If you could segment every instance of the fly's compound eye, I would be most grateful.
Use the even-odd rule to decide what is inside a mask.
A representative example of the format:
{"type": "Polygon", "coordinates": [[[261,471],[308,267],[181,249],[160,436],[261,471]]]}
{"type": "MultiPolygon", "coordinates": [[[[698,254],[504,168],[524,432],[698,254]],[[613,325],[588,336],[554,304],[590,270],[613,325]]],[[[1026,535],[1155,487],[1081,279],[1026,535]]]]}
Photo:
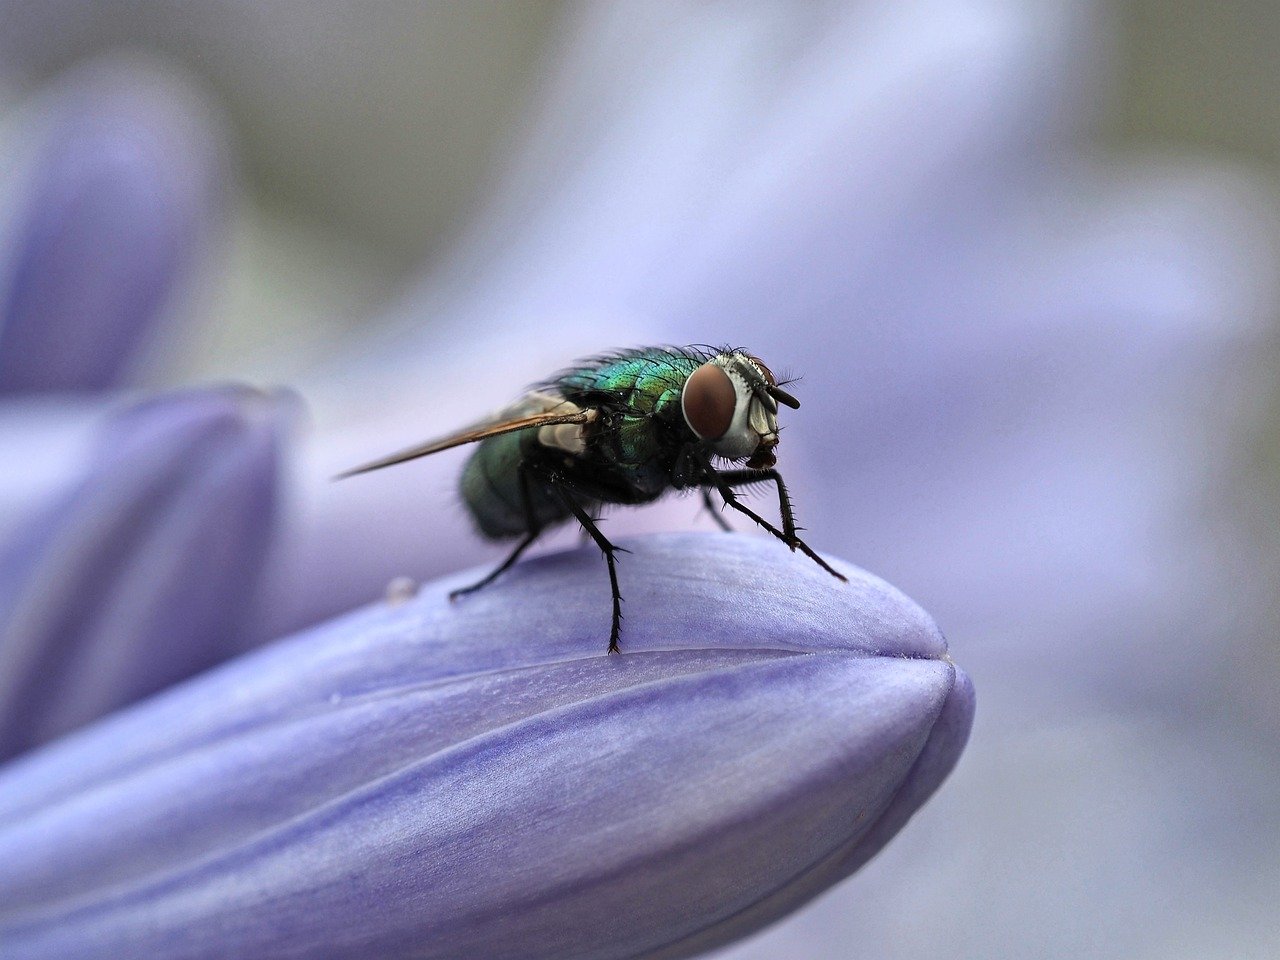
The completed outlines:
{"type": "Polygon", "coordinates": [[[681,396],[683,414],[689,426],[700,439],[713,441],[723,437],[733,422],[737,401],[737,392],[729,375],[719,366],[713,363],[705,363],[692,373],[685,384],[681,396]]]}

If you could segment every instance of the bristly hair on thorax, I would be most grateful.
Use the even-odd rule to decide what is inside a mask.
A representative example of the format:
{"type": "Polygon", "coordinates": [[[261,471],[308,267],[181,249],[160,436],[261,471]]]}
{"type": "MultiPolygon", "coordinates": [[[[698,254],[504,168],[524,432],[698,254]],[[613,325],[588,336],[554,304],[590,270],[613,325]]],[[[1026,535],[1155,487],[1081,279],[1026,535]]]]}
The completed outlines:
{"type": "Polygon", "coordinates": [[[609,389],[596,382],[586,382],[594,379],[592,375],[612,366],[639,361],[667,370],[668,376],[649,372],[649,377],[660,380],[670,389],[679,390],[694,369],[723,353],[744,352],[741,348],[703,344],[687,345],[658,345],[628,348],[592,355],[531,386],[530,391],[556,392],[575,387],[589,397],[616,407],[629,407],[630,389],[609,389]]]}

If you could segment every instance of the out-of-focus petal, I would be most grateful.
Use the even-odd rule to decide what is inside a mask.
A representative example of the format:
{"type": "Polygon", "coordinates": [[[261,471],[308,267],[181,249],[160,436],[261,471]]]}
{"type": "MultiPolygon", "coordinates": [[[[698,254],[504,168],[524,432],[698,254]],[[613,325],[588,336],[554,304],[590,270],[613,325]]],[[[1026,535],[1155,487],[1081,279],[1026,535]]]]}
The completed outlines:
{"type": "Polygon", "coordinates": [[[12,764],[0,778],[0,932],[12,957],[97,956],[489,957],[494,958],[683,956],[753,931],[858,868],[937,786],[959,757],[972,718],[972,692],[928,615],[887,584],[853,569],[847,586],[774,543],[721,533],[635,540],[622,568],[627,602],[623,656],[604,656],[609,606],[605,573],[597,551],[582,550],[526,562],[488,590],[451,604],[446,592],[465,577],[435,584],[409,603],[367,609],[241,659],[12,764]]]}
{"type": "Polygon", "coordinates": [[[7,249],[0,251],[0,393],[102,389],[120,383],[179,305],[215,227],[223,167],[215,125],[197,96],[169,71],[134,63],[102,62],[75,71],[24,123],[41,142],[11,184],[14,224],[7,229],[7,249]]]}
{"type": "Polygon", "coordinates": [[[0,472],[0,544],[6,542],[11,533],[54,498],[64,493],[81,478],[84,454],[95,434],[118,407],[104,405],[96,398],[83,394],[45,394],[27,398],[7,400],[0,404],[0,462],[5,466],[0,472]]]}
{"type": "Polygon", "coordinates": [[[50,739],[217,662],[233,652],[237,626],[250,604],[269,540],[277,476],[278,418],[269,399],[239,389],[216,389],[149,401],[109,423],[84,481],[15,534],[0,557],[0,756],[9,756],[50,739]]]}

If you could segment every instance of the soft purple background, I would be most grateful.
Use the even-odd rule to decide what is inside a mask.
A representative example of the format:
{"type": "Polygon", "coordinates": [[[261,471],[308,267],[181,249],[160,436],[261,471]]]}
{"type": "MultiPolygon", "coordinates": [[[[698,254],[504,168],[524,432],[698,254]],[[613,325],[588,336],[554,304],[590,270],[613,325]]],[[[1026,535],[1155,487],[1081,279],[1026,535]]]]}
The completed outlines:
{"type": "MultiPolygon", "coordinates": [[[[581,353],[644,341],[735,341],[802,379],[779,453],[810,540],[898,583],[936,616],[984,697],[972,744],[955,777],[885,855],[810,911],[725,955],[1151,957],[1277,953],[1272,905],[1280,896],[1280,760],[1275,749],[1280,685],[1266,525],[1274,520],[1274,487],[1258,476],[1275,430],[1267,360],[1276,307],[1274,182],[1263,171],[1169,143],[1100,148],[1098,122],[1111,101],[1117,39],[1105,10],[1081,3],[932,2],[738,6],[617,4],[462,17],[389,5],[378,18],[292,4],[119,5],[95,27],[70,0],[42,7],[8,3],[2,74],[24,95],[109,39],[172,55],[192,79],[148,77],[151,90],[214,90],[243,149],[251,203],[235,216],[230,261],[236,281],[132,377],[157,384],[228,374],[295,386],[312,410],[308,448],[293,465],[262,615],[246,636],[260,640],[376,597],[392,575],[428,576],[496,555],[473,538],[452,491],[461,453],[336,486],[325,479],[339,468],[466,421],[581,353]],[[414,34],[439,57],[388,51],[386,39],[414,34]],[[403,266],[429,250],[420,273],[403,266]]],[[[88,407],[55,398],[0,408],[0,439],[20,467],[0,478],[1,530],[69,476],[88,407]]],[[[611,520],[611,531],[710,525],[688,500],[611,520]]],[[[192,107],[212,146],[225,144],[214,122],[192,107]]],[[[29,100],[10,131],[44,110],[29,100]]]]}

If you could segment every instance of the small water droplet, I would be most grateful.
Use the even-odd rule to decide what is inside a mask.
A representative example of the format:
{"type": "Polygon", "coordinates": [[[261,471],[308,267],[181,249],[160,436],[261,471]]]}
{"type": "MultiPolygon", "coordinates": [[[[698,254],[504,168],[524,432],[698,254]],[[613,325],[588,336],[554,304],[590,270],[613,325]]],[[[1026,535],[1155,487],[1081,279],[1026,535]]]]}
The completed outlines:
{"type": "Polygon", "coordinates": [[[385,599],[388,605],[395,606],[405,603],[414,598],[418,592],[419,586],[412,578],[405,576],[400,576],[393,579],[388,583],[385,593],[385,599]]]}

